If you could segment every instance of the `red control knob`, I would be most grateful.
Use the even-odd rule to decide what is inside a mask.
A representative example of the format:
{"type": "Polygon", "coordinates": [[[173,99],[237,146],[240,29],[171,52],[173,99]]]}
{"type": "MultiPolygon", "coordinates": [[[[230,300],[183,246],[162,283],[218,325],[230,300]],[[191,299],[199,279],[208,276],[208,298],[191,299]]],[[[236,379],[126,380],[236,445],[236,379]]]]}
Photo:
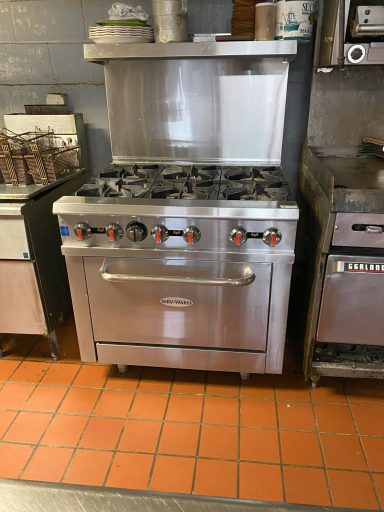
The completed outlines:
{"type": "Polygon", "coordinates": [[[263,235],[262,239],[265,244],[268,245],[273,248],[280,243],[280,242],[282,238],[282,234],[278,229],[274,228],[268,228],[263,234],[263,235]]]}
{"type": "Polygon", "coordinates": [[[79,223],[74,226],[74,231],[75,235],[79,241],[84,241],[90,238],[91,238],[92,234],[91,227],[86,223],[79,223]]]}
{"type": "Polygon", "coordinates": [[[200,239],[201,237],[201,233],[199,229],[197,227],[193,226],[189,226],[184,230],[183,235],[183,237],[186,242],[190,245],[196,244],[200,239]]]}
{"type": "Polygon", "coordinates": [[[169,238],[169,234],[168,230],[165,226],[161,225],[157,225],[152,229],[151,234],[157,244],[160,244],[164,242],[169,238]]]}
{"type": "Polygon", "coordinates": [[[118,224],[114,223],[113,224],[109,224],[106,228],[106,235],[108,239],[112,242],[117,241],[123,238],[124,234],[123,228],[118,224]]]}
{"type": "Polygon", "coordinates": [[[245,229],[241,227],[237,227],[230,231],[229,240],[233,243],[238,247],[239,247],[244,244],[247,240],[247,233],[245,229]]]}

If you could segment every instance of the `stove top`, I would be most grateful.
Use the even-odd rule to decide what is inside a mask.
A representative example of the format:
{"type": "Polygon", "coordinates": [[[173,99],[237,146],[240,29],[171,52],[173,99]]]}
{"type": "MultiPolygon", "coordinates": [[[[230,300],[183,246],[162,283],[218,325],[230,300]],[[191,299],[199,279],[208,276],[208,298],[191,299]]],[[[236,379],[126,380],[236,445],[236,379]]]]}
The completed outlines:
{"type": "Polygon", "coordinates": [[[175,199],[198,200],[220,200],[283,201],[288,199],[288,187],[283,183],[281,170],[273,167],[229,167],[196,165],[190,166],[162,165],[136,165],[116,166],[106,170],[86,184],[76,193],[77,196],[98,197],[117,197],[149,199],[164,199],[171,200],[175,199]]]}

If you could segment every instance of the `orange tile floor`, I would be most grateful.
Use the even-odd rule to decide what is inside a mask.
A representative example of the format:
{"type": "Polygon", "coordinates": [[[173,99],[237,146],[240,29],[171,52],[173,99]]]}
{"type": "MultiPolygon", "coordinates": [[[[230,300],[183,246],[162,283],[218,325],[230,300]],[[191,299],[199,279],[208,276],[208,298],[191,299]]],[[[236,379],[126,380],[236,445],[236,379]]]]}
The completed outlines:
{"type": "Polygon", "coordinates": [[[9,337],[5,345],[5,357],[0,360],[0,477],[216,496],[296,503],[377,509],[384,506],[384,383],[335,379],[322,381],[318,389],[310,389],[294,369],[287,369],[284,376],[253,376],[249,382],[240,382],[238,375],[132,367],[126,376],[119,375],[115,367],[79,364],[74,326],[70,321],[59,334],[63,347],[63,359],[59,362],[50,362],[45,341],[38,337],[28,336],[9,337]]]}

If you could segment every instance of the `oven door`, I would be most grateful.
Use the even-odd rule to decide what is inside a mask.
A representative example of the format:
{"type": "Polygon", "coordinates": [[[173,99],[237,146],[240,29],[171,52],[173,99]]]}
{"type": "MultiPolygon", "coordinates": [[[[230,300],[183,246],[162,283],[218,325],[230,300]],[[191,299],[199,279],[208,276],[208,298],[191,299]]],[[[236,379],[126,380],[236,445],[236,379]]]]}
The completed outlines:
{"type": "Polygon", "coordinates": [[[96,342],[132,343],[210,347],[263,351],[266,347],[271,273],[271,264],[176,260],[162,259],[101,258],[85,257],[84,261],[94,337],[96,342]]]}
{"type": "Polygon", "coordinates": [[[317,340],[323,342],[371,345],[384,345],[384,258],[353,256],[330,255],[328,259],[320,312],[317,335],[317,340]]]}

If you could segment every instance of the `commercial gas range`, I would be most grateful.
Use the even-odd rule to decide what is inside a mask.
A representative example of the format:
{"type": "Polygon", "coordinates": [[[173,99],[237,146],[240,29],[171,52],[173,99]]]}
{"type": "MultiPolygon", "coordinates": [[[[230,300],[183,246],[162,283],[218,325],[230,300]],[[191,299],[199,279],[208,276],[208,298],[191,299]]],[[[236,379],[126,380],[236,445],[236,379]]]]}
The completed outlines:
{"type": "Polygon", "coordinates": [[[62,240],[62,251],[66,258],[82,361],[118,364],[123,369],[126,364],[239,372],[244,376],[250,373],[280,373],[282,369],[288,302],[298,211],[296,204],[288,200],[288,190],[282,182],[280,169],[245,166],[233,166],[130,164],[112,167],[81,188],[74,196],[64,197],[54,204],[54,213],[58,214],[62,240]]]}
{"type": "Polygon", "coordinates": [[[297,303],[302,302],[301,319],[307,319],[304,338],[304,374],[316,385],[322,376],[384,378],[384,318],[383,313],[384,291],[384,164],[382,159],[368,159],[353,157],[334,157],[320,156],[310,148],[305,148],[300,179],[301,232],[298,256],[302,279],[297,303]]]}

